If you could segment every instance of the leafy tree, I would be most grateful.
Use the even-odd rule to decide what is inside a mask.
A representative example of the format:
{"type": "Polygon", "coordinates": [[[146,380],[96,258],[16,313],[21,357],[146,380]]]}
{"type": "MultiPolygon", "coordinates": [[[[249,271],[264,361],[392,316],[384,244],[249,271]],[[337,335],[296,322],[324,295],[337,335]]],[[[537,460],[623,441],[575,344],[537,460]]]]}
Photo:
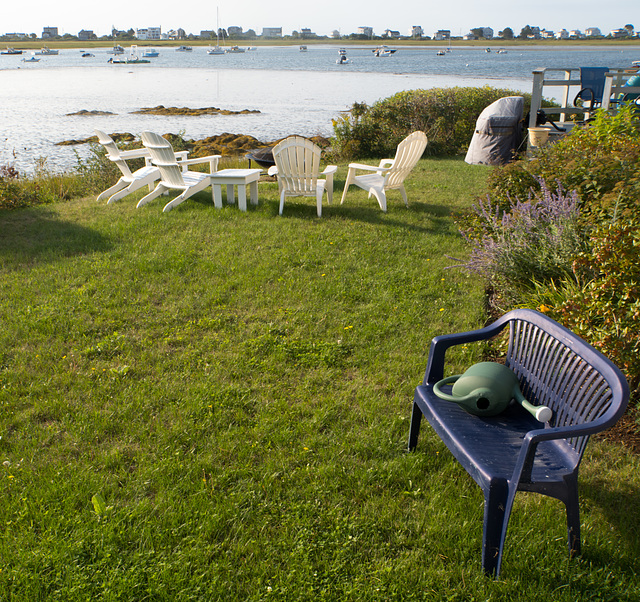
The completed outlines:
{"type": "Polygon", "coordinates": [[[514,34],[512,28],[508,27],[506,27],[503,31],[499,32],[499,36],[506,40],[511,40],[514,38],[514,34]]]}
{"type": "Polygon", "coordinates": [[[522,28],[520,33],[519,38],[523,39],[527,39],[528,37],[529,36],[533,34],[533,31],[530,25],[526,25],[526,26],[522,28]]]}
{"type": "Polygon", "coordinates": [[[475,28],[471,29],[471,33],[477,38],[483,38],[484,36],[484,31],[482,27],[478,27],[480,28],[475,28]]]}

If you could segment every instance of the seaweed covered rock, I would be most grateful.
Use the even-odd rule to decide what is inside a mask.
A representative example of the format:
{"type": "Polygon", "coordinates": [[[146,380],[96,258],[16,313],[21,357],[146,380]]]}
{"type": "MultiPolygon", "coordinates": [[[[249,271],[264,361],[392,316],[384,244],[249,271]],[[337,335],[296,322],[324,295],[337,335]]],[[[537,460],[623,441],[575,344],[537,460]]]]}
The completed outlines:
{"type": "MultiPolygon", "coordinates": [[[[56,146],[68,146],[93,143],[98,143],[97,135],[82,139],[72,139],[55,143],[56,146]]],[[[136,139],[133,134],[125,132],[126,133],[114,133],[110,135],[115,142],[131,145],[136,139]]]]}
{"type": "Polygon", "coordinates": [[[228,110],[215,107],[196,108],[178,107],[166,107],[162,105],[155,106],[157,107],[143,108],[131,112],[134,114],[147,114],[168,116],[166,115],[189,116],[218,115],[242,115],[247,114],[260,113],[259,110],[244,109],[239,111],[228,110]]]}

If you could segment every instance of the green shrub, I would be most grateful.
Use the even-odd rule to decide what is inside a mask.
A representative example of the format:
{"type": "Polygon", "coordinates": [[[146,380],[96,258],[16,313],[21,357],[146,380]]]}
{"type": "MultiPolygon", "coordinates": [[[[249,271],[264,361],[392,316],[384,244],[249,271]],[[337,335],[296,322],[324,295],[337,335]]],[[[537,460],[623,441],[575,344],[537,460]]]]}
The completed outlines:
{"type": "Polygon", "coordinates": [[[593,121],[584,127],[575,127],[571,133],[556,143],[539,149],[534,160],[515,163],[496,169],[490,177],[489,182],[492,197],[505,203],[509,196],[518,197],[531,187],[539,189],[536,178],[540,178],[548,182],[559,181],[567,190],[576,190],[581,203],[582,215],[592,220],[607,219],[617,216],[631,215],[637,211],[640,197],[640,121],[631,106],[622,108],[616,115],[598,110],[593,121]]]}
{"type": "Polygon", "coordinates": [[[595,228],[591,238],[591,248],[580,255],[575,264],[576,281],[562,280],[543,286],[538,285],[529,300],[529,304],[540,309],[565,325],[599,349],[624,371],[632,389],[637,390],[640,386],[640,333],[638,329],[640,322],[640,218],[636,217],[595,228]]]}
{"type": "MultiPolygon", "coordinates": [[[[96,193],[109,187],[120,177],[120,173],[113,163],[108,160],[100,145],[92,145],[89,157],[86,161],[77,156],[77,168],[67,173],[54,173],[47,168],[45,159],[40,161],[34,174],[30,176],[23,176],[11,166],[0,167],[0,208],[15,209],[63,201],[96,193]]],[[[142,159],[137,164],[131,163],[132,170],[145,165],[142,159]]]]}
{"type": "Polygon", "coordinates": [[[525,97],[525,114],[530,104],[530,95],[509,90],[487,87],[460,87],[405,91],[376,102],[370,106],[365,103],[354,103],[350,112],[333,122],[334,132],[334,151],[338,157],[345,159],[392,156],[399,142],[412,131],[421,130],[427,134],[429,143],[425,152],[429,155],[455,155],[466,151],[474,132],[477,119],[483,109],[493,102],[505,96],[521,95],[525,97]]]}

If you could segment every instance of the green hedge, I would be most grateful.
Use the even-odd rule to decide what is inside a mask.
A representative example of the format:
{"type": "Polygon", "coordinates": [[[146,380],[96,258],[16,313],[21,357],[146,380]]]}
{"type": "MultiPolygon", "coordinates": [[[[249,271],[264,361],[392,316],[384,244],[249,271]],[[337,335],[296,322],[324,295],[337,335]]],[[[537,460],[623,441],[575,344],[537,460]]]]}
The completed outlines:
{"type": "Polygon", "coordinates": [[[484,108],[500,98],[517,95],[525,97],[525,115],[530,108],[530,95],[511,90],[486,87],[463,87],[424,89],[400,92],[388,98],[376,102],[370,106],[365,103],[354,103],[350,111],[340,118],[333,121],[334,135],[333,145],[335,155],[342,159],[381,157],[393,156],[398,143],[412,131],[421,130],[427,134],[429,141],[425,154],[450,156],[466,152],[474,132],[477,119],[484,108]]]}

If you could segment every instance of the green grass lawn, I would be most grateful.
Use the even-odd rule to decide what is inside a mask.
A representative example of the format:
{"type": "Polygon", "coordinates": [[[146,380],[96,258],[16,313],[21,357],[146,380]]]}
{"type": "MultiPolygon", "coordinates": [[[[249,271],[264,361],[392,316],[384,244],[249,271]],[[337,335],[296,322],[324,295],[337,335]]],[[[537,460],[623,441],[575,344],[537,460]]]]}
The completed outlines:
{"type": "MultiPolygon", "coordinates": [[[[347,166],[341,164],[334,203],[317,219],[314,199],[290,199],[279,218],[276,183],[260,183],[260,204],[241,214],[235,206],[214,210],[209,190],[164,215],[162,198],[136,211],[137,194],[108,207],[92,198],[0,214],[0,476],[1,482],[0,601],[184,600],[637,600],[640,596],[638,523],[640,495],[637,460],[616,444],[591,441],[581,475],[583,556],[568,560],[564,510],[559,501],[523,494],[516,498],[499,582],[484,577],[480,568],[483,494],[425,424],[416,453],[405,452],[413,390],[423,377],[431,337],[483,324],[483,282],[451,266],[466,253],[452,216],[485,190],[486,169],[454,160],[422,160],[408,183],[409,208],[391,191],[387,215],[362,191],[352,188],[344,205],[338,205],[347,166]]],[[[455,373],[481,358],[482,348],[468,347],[451,354],[448,372],[455,373]]]]}

